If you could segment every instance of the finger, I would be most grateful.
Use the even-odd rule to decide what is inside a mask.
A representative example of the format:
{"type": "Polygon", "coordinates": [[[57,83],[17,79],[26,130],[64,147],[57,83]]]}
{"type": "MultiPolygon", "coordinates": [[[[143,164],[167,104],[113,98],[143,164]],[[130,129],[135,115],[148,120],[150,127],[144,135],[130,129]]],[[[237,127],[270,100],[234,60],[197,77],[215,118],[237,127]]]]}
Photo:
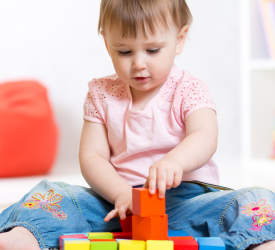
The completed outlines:
{"type": "Polygon", "coordinates": [[[166,174],[166,190],[167,190],[171,189],[174,181],[174,174],[173,172],[169,172],[167,169],[166,174]]]}
{"type": "Polygon", "coordinates": [[[151,166],[149,170],[149,175],[147,180],[149,187],[149,192],[152,194],[154,194],[156,189],[156,175],[157,171],[156,168],[151,166]]]}
{"type": "Polygon", "coordinates": [[[158,168],[157,177],[158,193],[159,198],[163,198],[165,196],[166,186],[166,169],[164,168],[158,168]]]}
{"type": "Polygon", "coordinates": [[[118,208],[117,208],[113,210],[108,213],[104,219],[105,222],[107,222],[111,220],[113,218],[118,216],[118,208]]]}
{"type": "Polygon", "coordinates": [[[148,179],[147,179],[143,186],[144,188],[148,188],[149,187],[148,183],[148,179]]]}
{"type": "Polygon", "coordinates": [[[125,205],[121,205],[118,209],[118,213],[121,220],[124,220],[126,217],[126,213],[127,209],[125,205]]]}
{"type": "Polygon", "coordinates": [[[174,188],[178,187],[181,183],[182,179],[182,173],[181,172],[179,173],[175,173],[174,177],[173,188],[174,188]]]}

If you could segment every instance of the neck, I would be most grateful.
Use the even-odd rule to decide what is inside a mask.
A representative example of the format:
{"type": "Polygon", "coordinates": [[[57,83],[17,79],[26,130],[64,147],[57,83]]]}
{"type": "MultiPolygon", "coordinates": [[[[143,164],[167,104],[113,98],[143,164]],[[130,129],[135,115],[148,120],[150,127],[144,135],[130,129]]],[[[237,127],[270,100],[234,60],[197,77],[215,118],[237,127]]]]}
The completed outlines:
{"type": "Polygon", "coordinates": [[[146,91],[142,91],[135,89],[130,86],[130,89],[132,97],[132,109],[135,110],[141,110],[145,108],[145,107],[153,98],[158,92],[164,83],[161,84],[151,89],[146,91]]]}

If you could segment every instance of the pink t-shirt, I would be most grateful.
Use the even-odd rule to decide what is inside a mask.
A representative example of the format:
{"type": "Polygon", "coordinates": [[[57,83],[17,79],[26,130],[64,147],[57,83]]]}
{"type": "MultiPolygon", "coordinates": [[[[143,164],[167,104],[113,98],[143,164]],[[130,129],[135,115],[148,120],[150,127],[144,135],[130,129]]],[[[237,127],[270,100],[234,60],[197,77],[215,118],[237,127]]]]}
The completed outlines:
{"type": "MultiPolygon", "coordinates": [[[[129,85],[121,81],[116,74],[102,78],[94,79],[88,84],[89,90],[84,103],[84,119],[96,123],[105,124],[108,132],[108,139],[111,153],[110,162],[114,167],[120,176],[126,180],[132,186],[144,184],[148,176],[149,167],[155,162],[163,158],[166,154],[180,143],[186,136],[185,122],[187,117],[196,110],[207,107],[215,110],[215,105],[206,84],[174,65],[167,79],[158,92],[142,111],[135,111],[131,110],[132,105],[131,96],[129,85]]],[[[182,180],[189,181],[195,180],[215,184],[219,184],[219,179],[218,168],[211,159],[209,162],[199,169],[187,174],[183,175],[182,180]]]]}

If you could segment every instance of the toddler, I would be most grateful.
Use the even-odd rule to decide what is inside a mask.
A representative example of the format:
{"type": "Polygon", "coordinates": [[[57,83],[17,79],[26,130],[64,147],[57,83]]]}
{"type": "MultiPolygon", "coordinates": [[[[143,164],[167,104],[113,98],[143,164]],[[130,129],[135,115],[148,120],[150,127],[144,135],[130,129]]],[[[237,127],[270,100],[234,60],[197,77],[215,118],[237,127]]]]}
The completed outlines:
{"type": "Polygon", "coordinates": [[[112,60],[116,74],[92,80],[89,84],[89,90],[84,103],[84,122],[80,145],[79,159],[82,173],[91,189],[59,182],[54,183],[44,180],[35,187],[18,202],[5,210],[0,216],[0,249],[11,250],[19,249],[36,250],[58,247],[58,236],[64,233],[78,233],[92,231],[120,231],[119,217],[124,220],[127,214],[131,214],[132,187],[148,187],[151,194],[157,191],[160,198],[166,197],[166,210],[169,222],[169,230],[183,230],[195,237],[217,236],[223,238],[227,249],[275,249],[275,194],[265,189],[254,187],[236,191],[219,186],[218,168],[211,159],[216,150],[218,132],[214,101],[205,83],[173,64],[176,55],[182,52],[191,22],[192,17],[185,0],[102,0],[101,5],[98,30],[104,39],[107,50],[112,60]]]}

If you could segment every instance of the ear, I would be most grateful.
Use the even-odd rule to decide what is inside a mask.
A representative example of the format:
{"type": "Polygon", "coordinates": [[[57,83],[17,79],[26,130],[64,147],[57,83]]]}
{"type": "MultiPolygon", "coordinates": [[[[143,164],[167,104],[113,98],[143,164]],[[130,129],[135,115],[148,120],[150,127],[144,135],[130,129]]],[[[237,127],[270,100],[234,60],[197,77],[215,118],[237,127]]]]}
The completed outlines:
{"type": "Polygon", "coordinates": [[[180,54],[182,51],[184,47],[186,41],[188,30],[189,32],[189,27],[190,26],[186,25],[179,31],[177,39],[176,51],[176,55],[180,54]]]}
{"type": "Polygon", "coordinates": [[[103,37],[106,49],[107,49],[109,55],[110,55],[107,42],[106,36],[103,30],[101,30],[100,33],[103,37]]]}

